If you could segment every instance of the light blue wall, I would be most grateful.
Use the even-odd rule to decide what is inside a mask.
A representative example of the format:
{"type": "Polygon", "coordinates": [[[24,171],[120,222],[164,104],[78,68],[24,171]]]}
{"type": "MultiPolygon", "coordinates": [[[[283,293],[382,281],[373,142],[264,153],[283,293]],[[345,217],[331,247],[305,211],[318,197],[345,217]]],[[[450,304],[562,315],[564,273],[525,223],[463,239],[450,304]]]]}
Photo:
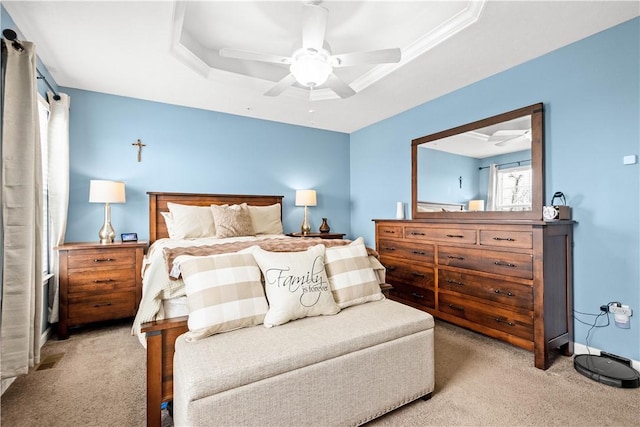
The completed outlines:
{"type": "Polygon", "coordinates": [[[103,219],[104,205],[88,203],[89,181],[94,178],[126,181],[126,204],[112,204],[112,222],[117,234],[124,232],[137,232],[140,239],[148,239],[148,200],[146,192],[159,191],[231,194],[284,194],[283,217],[285,232],[299,231],[303,215],[303,208],[294,206],[295,189],[317,189],[318,206],[308,208],[312,229],[317,230],[323,217],[327,217],[332,230],[349,234],[350,229],[349,206],[349,136],[345,134],[153,102],[74,89],[64,88],[71,98],[70,131],[70,200],[66,241],[95,241],[103,219]],[[145,145],[141,162],[137,162],[137,149],[132,145],[139,137],[145,145]]]}
{"type": "MultiPolygon", "coordinates": [[[[563,191],[573,209],[573,217],[577,222],[574,231],[574,304],[577,311],[598,313],[600,305],[612,301],[627,303],[634,309],[630,331],[610,326],[591,331],[589,345],[640,361],[640,300],[639,245],[640,174],[638,164],[623,166],[623,156],[640,153],[640,19],[636,18],[613,28],[471,85],[351,134],[351,161],[352,235],[363,235],[369,245],[374,245],[374,227],[371,218],[394,218],[395,201],[410,202],[410,143],[412,139],[542,101],[545,109],[546,202],[550,201],[553,191],[563,191]]],[[[585,344],[589,327],[575,321],[575,342],[585,344]]],[[[575,315],[590,324],[594,317],[575,315]]]]}

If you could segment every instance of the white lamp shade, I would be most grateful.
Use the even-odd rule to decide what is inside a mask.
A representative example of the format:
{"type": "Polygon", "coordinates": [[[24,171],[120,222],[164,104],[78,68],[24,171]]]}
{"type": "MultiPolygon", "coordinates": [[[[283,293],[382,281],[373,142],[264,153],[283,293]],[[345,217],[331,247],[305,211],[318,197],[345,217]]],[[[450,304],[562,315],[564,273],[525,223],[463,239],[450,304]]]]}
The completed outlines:
{"type": "Polygon", "coordinates": [[[295,206],[316,206],[317,202],[316,197],[316,190],[296,190],[295,206]]]}
{"type": "Polygon", "coordinates": [[[469,211],[484,211],[484,200],[470,200],[469,203],[469,211]]]}
{"type": "Polygon", "coordinates": [[[90,180],[90,188],[89,203],[125,203],[126,199],[125,194],[125,186],[124,182],[103,180],[90,180]]]}

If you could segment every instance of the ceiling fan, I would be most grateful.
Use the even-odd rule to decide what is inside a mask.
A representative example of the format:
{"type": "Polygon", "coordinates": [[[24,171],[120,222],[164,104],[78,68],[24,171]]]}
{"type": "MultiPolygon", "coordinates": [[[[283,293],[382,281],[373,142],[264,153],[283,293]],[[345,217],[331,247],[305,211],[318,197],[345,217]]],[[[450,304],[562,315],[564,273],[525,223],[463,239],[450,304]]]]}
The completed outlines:
{"type": "Polygon", "coordinates": [[[333,55],[329,44],[324,40],[328,16],[328,10],[316,2],[303,4],[302,15],[302,41],[296,45],[290,56],[282,56],[271,54],[231,48],[223,48],[219,50],[219,55],[223,57],[272,63],[289,66],[290,73],[264,94],[268,96],[277,96],[296,83],[309,88],[314,89],[324,85],[332,90],[342,98],[350,97],[356,93],[351,87],[334,73],[332,69],[343,67],[366,64],[397,63],[401,58],[401,50],[397,48],[333,55]]]}
{"type": "Polygon", "coordinates": [[[524,141],[531,142],[531,130],[529,129],[519,130],[499,130],[493,133],[489,138],[489,142],[493,142],[495,146],[504,146],[509,144],[513,144],[517,142],[522,142],[524,141]]]}

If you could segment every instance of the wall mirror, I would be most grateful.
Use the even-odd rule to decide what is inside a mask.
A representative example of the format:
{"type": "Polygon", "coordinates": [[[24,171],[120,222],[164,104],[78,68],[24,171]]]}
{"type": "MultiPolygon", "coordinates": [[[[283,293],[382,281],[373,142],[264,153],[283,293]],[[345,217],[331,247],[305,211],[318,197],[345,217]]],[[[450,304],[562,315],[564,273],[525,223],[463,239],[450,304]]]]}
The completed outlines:
{"type": "Polygon", "coordinates": [[[540,103],[412,140],[412,218],[417,219],[470,219],[541,220],[544,191],[543,105],[540,103]]]}

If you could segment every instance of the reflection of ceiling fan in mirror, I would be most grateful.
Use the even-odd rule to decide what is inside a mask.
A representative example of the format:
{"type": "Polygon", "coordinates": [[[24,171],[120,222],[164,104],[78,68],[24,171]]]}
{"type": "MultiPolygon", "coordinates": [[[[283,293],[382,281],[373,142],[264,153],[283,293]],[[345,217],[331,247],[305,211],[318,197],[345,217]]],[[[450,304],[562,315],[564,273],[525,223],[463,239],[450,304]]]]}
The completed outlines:
{"type": "Polygon", "coordinates": [[[328,10],[316,2],[302,4],[302,42],[297,42],[291,55],[289,57],[232,48],[221,48],[218,54],[223,57],[265,62],[289,66],[290,73],[264,94],[268,96],[276,96],[297,82],[302,86],[314,89],[324,85],[344,99],[357,93],[333,72],[334,68],[368,64],[395,63],[399,62],[401,57],[401,50],[397,48],[333,55],[329,44],[324,40],[328,16],[328,10]]]}
{"type": "Polygon", "coordinates": [[[525,130],[499,130],[493,133],[489,138],[489,142],[493,142],[495,146],[501,147],[506,145],[513,144],[521,142],[531,142],[531,132],[530,128],[525,130]]]}

